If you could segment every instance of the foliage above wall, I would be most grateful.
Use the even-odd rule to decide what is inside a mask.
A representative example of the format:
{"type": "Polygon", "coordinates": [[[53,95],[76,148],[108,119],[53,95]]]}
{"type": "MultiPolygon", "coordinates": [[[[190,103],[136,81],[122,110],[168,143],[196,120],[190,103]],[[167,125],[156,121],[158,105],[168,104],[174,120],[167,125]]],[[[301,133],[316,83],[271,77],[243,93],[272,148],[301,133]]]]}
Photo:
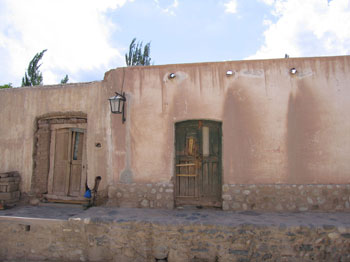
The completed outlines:
{"type": "Polygon", "coordinates": [[[42,85],[43,83],[43,79],[42,74],[39,70],[39,69],[41,65],[39,63],[47,49],[46,49],[41,52],[36,54],[30,62],[28,68],[26,73],[25,71],[25,75],[22,79],[22,86],[31,86],[42,85]]]}
{"type": "Polygon", "coordinates": [[[11,88],[12,88],[12,83],[7,84],[1,85],[0,84],[0,89],[11,88]]]}
{"type": "Polygon", "coordinates": [[[150,48],[150,42],[145,45],[142,53],[143,42],[138,42],[136,45],[136,38],[134,38],[130,44],[129,49],[129,54],[125,54],[126,65],[129,66],[147,66],[151,65],[150,48]]]}
{"type": "MultiPolygon", "coordinates": [[[[42,74],[39,69],[42,64],[39,64],[39,63],[47,49],[46,49],[36,54],[30,62],[27,71],[26,70],[25,75],[22,79],[22,87],[25,86],[30,86],[43,85],[43,78],[42,74]]],[[[69,80],[68,74],[61,80],[60,84],[66,84],[69,80]]]]}

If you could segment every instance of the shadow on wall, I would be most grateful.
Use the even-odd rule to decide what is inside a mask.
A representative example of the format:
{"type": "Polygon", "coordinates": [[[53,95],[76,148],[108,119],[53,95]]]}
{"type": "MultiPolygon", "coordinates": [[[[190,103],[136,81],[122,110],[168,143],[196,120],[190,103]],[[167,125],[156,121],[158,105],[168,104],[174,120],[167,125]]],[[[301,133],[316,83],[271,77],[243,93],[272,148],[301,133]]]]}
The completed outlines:
{"type": "Polygon", "coordinates": [[[254,106],[247,93],[247,89],[236,85],[234,88],[230,88],[227,93],[224,105],[223,127],[224,141],[224,168],[226,176],[225,179],[225,183],[251,183],[257,175],[258,153],[258,146],[261,134],[261,129],[258,116],[254,110],[254,106]]]}
{"type": "Polygon", "coordinates": [[[303,81],[298,81],[298,88],[295,94],[290,94],[289,98],[287,118],[287,143],[288,165],[288,170],[287,183],[300,184],[311,183],[316,182],[316,176],[321,170],[316,170],[317,164],[322,161],[321,156],[319,153],[322,148],[322,141],[319,140],[319,136],[322,129],[320,101],[317,98],[313,91],[313,87],[309,86],[303,81]]]}

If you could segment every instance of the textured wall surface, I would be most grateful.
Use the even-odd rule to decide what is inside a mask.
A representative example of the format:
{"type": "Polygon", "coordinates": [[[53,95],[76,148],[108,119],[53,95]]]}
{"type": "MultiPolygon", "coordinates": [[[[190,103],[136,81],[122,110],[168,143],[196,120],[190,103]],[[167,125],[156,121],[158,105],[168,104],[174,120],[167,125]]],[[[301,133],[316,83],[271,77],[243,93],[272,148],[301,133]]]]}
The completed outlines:
{"type": "MultiPolygon", "coordinates": [[[[0,113],[0,172],[17,171],[22,175],[21,192],[43,191],[39,180],[37,189],[31,187],[34,173],[35,135],[37,120],[44,115],[73,112],[80,112],[87,115],[87,166],[88,185],[92,189],[96,175],[103,177],[99,189],[104,196],[114,196],[115,187],[133,188],[132,184],[152,184],[163,183],[174,184],[174,130],[176,122],[195,119],[204,119],[222,122],[222,185],[267,185],[271,184],[292,185],[345,185],[350,183],[349,173],[350,137],[349,104],[350,56],[341,57],[300,58],[242,61],[121,68],[107,72],[103,81],[88,83],[0,90],[0,102],[2,109],[0,113]],[[122,123],[120,115],[111,115],[107,99],[117,91],[126,93],[126,123],[122,123]],[[292,67],[298,70],[294,75],[289,72],[292,67]],[[176,78],[170,79],[168,75],[175,72],[176,78]],[[226,75],[227,70],[232,70],[233,75],[226,75]]],[[[136,201],[133,205],[139,205],[140,198],[137,194],[130,197],[136,201]]],[[[128,202],[114,199],[120,204],[128,202]]],[[[146,197],[150,207],[151,197],[146,197]]],[[[38,147],[47,147],[44,143],[38,147]]]]}
{"type": "Polygon", "coordinates": [[[170,183],[154,183],[140,184],[132,183],[130,184],[117,184],[114,186],[109,187],[108,196],[108,201],[107,206],[121,206],[125,207],[146,208],[163,208],[170,209],[174,208],[174,185],[170,183]]]}
{"type": "Polygon", "coordinates": [[[160,261],[165,258],[169,262],[194,262],[203,261],[214,262],[275,261],[350,261],[350,239],[349,214],[343,213],[328,214],[324,213],[293,214],[281,213],[269,214],[250,212],[242,213],[196,210],[181,210],[109,209],[93,208],[86,214],[78,215],[68,220],[58,220],[0,217],[0,232],[1,236],[0,255],[0,261],[77,261],[132,262],[160,261]]]}
{"type": "Polygon", "coordinates": [[[264,184],[252,185],[229,185],[225,184],[223,187],[223,210],[252,210],[286,212],[323,211],[350,211],[350,185],[317,185],[313,184],[303,185],[291,185],[287,184],[269,185],[264,184]]]}
{"type": "Polygon", "coordinates": [[[38,125],[37,120],[45,116],[51,115],[86,114],[93,124],[87,126],[88,135],[87,140],[88,177],[90,176],[88,180],[89,186],[92,188],[96,176],[102,176],[101,187],[103,189],[107,186],[108,160],[108,140],[111,137],[107,135],[110,125],[110,111],[108,103],[108,98],[111,92],[102,87],[101,82],[88,83],[22,88],[14,88],[7,90],[1,90],[0,101],[2,108],[0,115],[0,150],[1,154],[0,163],[0,172],[17,171],[20,173],[22,179],[21,184],[21,191],[29,193],[31,189],[35,192],[42,191],[44,186],[40,184],[43,179],[35,180],[46,175],[44,174],[35,174],[34,181],[38,183],[38,189],[31,188],[31,186],[34,172],[46,172],[47,168],[43,163],[46,162],[45,155],[38,156],[42,158],[39,164],[40,170],[34,170],[36,149],[47,149],[43,139],[36,146],[38,135],[46,136],[44,128],[36,134],[38,125]],[[102,147],[98,148],[94,146],[97,143],[101,143],[102,147]]]}
{"type": "Polygon", "coordinates": [[[196,119],[208,119],[222,122],[223,134],[223,184],[346,184],[350,182],[349,178],[350,166],[348,162],[350,139],[350,123],[348,119],[350,90],[347,84],[350,80],[350,56],[340,57],[284,59],[157,66],[142,68],[132,68],[112,70],[106,74],[104,82],[126,92],[127,102],[126,122],[123,126],[119,117],[112,117],[112,135],[113,149],[114,181],[155,182],[170,180],[174,172],[174,122],[196,119]],[[294,76],[288,71],[293,67],[299,71],[294,76]],[[175,78],[169,80],[168,75],[172,72],[176,74],[175,78]],[[226,76],[227,70],[233,70],[233,76],[226,76]]]}

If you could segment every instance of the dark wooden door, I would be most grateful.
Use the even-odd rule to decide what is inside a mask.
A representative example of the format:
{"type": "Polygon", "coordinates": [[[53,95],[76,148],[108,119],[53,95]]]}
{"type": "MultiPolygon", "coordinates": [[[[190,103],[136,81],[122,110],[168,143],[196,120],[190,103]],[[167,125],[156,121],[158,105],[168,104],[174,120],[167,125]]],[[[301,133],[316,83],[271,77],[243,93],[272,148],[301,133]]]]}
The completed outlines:
{"type": "Polygon", "coordinates": [[[212,121],[198,120],[180,122],[175,125],[176,133],[176,164],[175,168],[176,176],[176,196],[175,194],[176,205],[220,206],[221,206],[221,123],[212,121]]]}

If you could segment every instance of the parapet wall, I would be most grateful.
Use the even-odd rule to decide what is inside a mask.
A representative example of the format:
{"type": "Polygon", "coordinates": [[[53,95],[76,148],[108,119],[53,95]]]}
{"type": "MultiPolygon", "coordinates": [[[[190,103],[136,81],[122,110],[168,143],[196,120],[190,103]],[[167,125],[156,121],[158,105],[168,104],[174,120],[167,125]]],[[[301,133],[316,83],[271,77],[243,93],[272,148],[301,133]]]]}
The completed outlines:
{"type": "Polygon", "coordinates": [[[0,261],[90,261],[119,262],[152,262],[156,261],[185,262],[206,261],[210,262],[287,261],[291,262],[302,261],[350,261],[350,228],[347,223],[349,216],[345,214],[340,222],[338,214],[301,215],[281,214],[274,214],[266,215],[253,212],[241,213],[226,212],[174,211],[170,214],[166,211],[162,214],[151,212],[140,213],[133,211],[128,216],[123,214],[130,212],[126,209],[110,209],[102,213],[98,210],[92,210],[96,217],[74,218],[68,220],[16,218],[0,218],[0,233],[1,237],[0,254],[0,261]]]}

